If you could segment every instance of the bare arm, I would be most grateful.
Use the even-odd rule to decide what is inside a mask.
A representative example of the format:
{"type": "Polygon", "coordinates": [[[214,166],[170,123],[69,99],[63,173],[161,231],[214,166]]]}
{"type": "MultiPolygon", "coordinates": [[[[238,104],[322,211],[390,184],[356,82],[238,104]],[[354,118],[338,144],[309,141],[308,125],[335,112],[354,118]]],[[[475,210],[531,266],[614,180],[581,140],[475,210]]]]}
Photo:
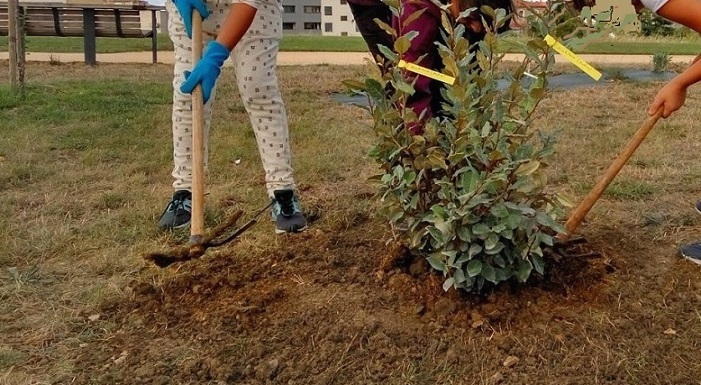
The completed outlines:
{"type": "MultiPolygon", "coordinates": [[[[660,16],[683,25],[701,34],[701,1],[697,0],[671,0],[661,8],[658,12],[660,16]]],[[[701,80],[701,54],[694,59],[694,60],[688,69],[671,81],[679,87],[687,88],[701,80]]]]}
{"type": "Polygon", "coordinates": [[[235,47],[250,27],[256,15],[257,9],[247,4],[241,3],[233,3],[217,37],[217,41],[225,47],[231,50],[235,47]]]}

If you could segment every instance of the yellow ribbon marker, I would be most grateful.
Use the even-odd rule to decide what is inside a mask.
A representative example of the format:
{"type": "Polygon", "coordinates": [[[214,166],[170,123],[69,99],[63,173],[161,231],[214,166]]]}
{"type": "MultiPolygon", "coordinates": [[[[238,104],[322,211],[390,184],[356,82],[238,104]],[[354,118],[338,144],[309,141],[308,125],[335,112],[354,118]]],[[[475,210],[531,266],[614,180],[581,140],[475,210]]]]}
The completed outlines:
{"type": "Polygon", "coordinates": [[[407,70],[430,78],[436,80],[443,82],[450,85],[453,85],[456,79],[456,78],[433,70],[420,66],[416,64],[407,62],[401,59],[398,65],[399,68],[403,68],[407,70]]]}
{"type": "Polygon", "coordinates": [[[548,34],[545,38],[546,43],[550,46],[557,52],[562,55],[572,63],[578,67],[584,72],[597,81],[602,77],[602,74],[576,54],[560,43],[554,38],[548,34]]]}

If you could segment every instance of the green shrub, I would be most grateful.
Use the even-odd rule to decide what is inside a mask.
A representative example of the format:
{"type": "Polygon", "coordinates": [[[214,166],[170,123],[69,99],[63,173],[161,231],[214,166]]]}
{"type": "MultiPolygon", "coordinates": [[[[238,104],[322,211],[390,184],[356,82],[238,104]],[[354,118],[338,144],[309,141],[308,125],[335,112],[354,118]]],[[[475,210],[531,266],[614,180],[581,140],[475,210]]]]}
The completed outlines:
{"type": "MultiPolygon", "coordinates": [[[[506,90],[500,90],[496,81],[504,75],[497,68],[503,57],[496,48],[500,37],[490,32],[475,52],[471,53],[466,39],[462,38],[464,27],[451,25],[444,16],[445,45],[440,45],[440,53],[444,67],[442,73],[455,77],[456,81],[443,89],[444,96],[443,117],[429,119],[422,135],[412,135],[406,128],[420,120],[405,102],[414,91],[404,71],[396,65],[409,46],[413,33],[398,37],[393,49],[381,48],[390,65],[382,70],[372,65],[364,82],[350,80],[345,82],[353,91],[367,93],[377,139],[369,155],[379,163],[382,174],[377,176],[384,210],[397,238],[411,250],[426,257],[431,266],[445,276],[444,289],[481,290],[488,282],[493,284],[514,279],[524,283],[534,271],[543,274],[545,270],[544,247],[553,244],[554,234],[564,230],[558,220],[568,202],[549,188],[545,171],[554,152],[555,136],[544,132],[533,124],[533,116],[539,104],[547,94],[547,85],[554,66],[554,52],[542,38],[534,38],[520,45],[527,56],[516,69],[506,74],[510,84],[506,90]],[[534,80],[524,74],[526,70],[538,79],[534,80]]],[[[538,16],[537,27],[541,37],[554,32],[546,17],[538,16]]],[[[494,15],[493,31],[505,18],[504,10],[484,9],[494,15]]]]}
{"type": "Polygon", "coordinates": [[[666,52],[657,52],[652,55],[653,72],[657,73],[661,73],[665,71],[671,62],[671,55],[666,52]]]}
{"type": "Polygon", "coordinates": [[[659,16],[653,12],[645,8],[641,13],[640,23],[641,21],[641,34],[645,36],[672,36],[675,32],[672,22],[669,21],[659,16]]]}

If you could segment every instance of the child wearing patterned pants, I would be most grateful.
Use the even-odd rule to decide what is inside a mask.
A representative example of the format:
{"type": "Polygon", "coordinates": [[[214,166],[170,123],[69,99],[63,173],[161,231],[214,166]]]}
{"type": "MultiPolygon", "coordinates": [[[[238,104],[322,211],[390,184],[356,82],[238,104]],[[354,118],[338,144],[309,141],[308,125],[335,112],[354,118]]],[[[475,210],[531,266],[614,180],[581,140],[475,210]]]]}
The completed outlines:
{"type": "Polygon", "coordinates": [[[279,42],[282,36],[281,4],[279,0],[210,0],[206,3],[201,0],[168,0],[166,6],[170,15],[168,28],[175,52],[173,108],[172,122],[174,167],[172,173],[175,192],[159,221],[159,227],[163,229],[185,228],[190,222],[192,171],[191,149],[192,139],[192,92],[197,85],[201,85],[204,99],[205,163],[207,158],[207,141],[211,117],[211,106],[214,100],[217,79],[224,61],[231,56],[234,66],[238,90],[254,131],[265,174],[266,185],[269,196],[274,200],[273,211],[277,233],[295,232],[303,230],[307,226],[295,193],[286,111],[279,88],[276,73],[276,63],[279,42]],[[203,39],[206,47],[201,59],[194,68],[192,64],[191,27],[191,17],[193,8],[203,16],[203,39]]]}

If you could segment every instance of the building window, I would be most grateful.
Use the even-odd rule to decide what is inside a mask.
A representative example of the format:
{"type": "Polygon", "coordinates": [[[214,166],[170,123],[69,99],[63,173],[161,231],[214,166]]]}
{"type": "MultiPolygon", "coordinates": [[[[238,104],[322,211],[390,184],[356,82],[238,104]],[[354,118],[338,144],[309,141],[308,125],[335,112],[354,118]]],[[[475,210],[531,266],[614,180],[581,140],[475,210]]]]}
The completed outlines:
{"type": "Polygon", "coordinates": [[[304,29],[307,30],[317,30],[321,29],[321,23],[315,23],[308,22],[304,23],[304,29]]]}
{"type": "Polygon", "coordinates": [[[341,32],[341,36],[348,36],[348,32],[341,32]]]}
{"type": "Polygon", "coordinates": [[[332,14],[332,7],[330,6],[325,6],[324,9],[324,14],[327,16],[331,16],[332,14]]]}
{"type": "Polygon", "coordinates": [[[332,32],[333,28],[333,24],[331,23],[325,23],[325,32],[332,32]]]}
{"type": "Polygon", "coordinates": [[[283,26],[283,30],[294,30],[295,28],[295,24],[297,23],[291,22],[284,22],[282,28],[283,26]]]}
{"type": "Polygon", "coordinates": [[[344,15],[340,17],[340,20],[343,21],[347,21],[348,19],[346,15],[344,15]]]}
{"type": "Polygon", "coordinates": [[[321,12],[321,6],[304,6],[304,13],[309,14],[320,14],[321,12]]]}
{"type": "Polygon", "coordinates": [[[283,8],[283,13],[295,13],[296,11],[296,7],[293,5],[284,5],[283,8]]]}
{"type": "Polygon", "coordinates": [[[343,5],[347,4],[347,0],[340,0],[340,4],[343,5]]]}

